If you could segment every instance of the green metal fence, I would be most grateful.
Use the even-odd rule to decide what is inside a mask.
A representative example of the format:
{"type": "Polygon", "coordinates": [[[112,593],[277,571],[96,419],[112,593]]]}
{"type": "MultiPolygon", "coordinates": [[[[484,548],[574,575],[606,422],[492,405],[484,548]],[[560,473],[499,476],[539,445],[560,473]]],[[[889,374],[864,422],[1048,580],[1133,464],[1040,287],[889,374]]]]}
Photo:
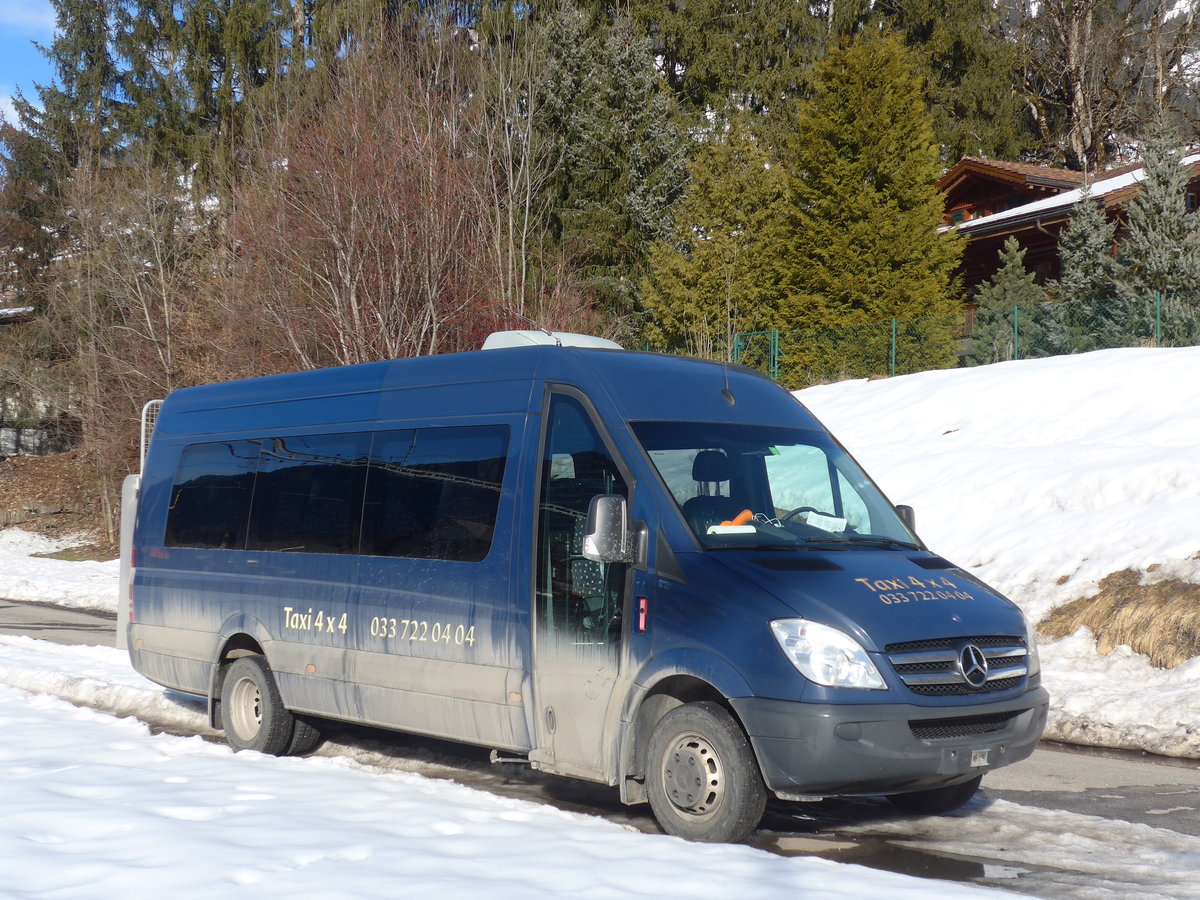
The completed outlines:
{"type": "Polygon", "coordinates": [[[887,376],[929,370],[1078,353],[1098,349],[1141,346],[1154,347],[1200,345],[1200,304],[1158,295],[1149,298],[1113,299],[1095,302],[1053,302],[995,310],[978,309],[950,317],[895,319],[836,329],[774,330],[737,334],[733,349],[734,360],[759,369],[790,387],[855,378],[887,376]]]}

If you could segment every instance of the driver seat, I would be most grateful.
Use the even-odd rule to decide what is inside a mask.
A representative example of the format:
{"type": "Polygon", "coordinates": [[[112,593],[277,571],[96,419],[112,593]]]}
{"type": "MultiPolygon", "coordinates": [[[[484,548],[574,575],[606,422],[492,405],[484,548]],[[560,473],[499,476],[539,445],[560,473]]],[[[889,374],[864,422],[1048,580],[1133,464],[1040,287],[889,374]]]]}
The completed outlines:
{"type": "MultiPolygon", "coordinates": [[[[729,496],[702,494],[687,500],[682,507],[682,513],[695,534],[704,536],[710,526],[732,519],[742,511],[742,507],[729,496]]],[[[727,455],[721,450],[702,450],[693,460],[692,479],[702,485],[716,484],[718,491],[720,483],[731,481],[732,465],[727,455]]]]}

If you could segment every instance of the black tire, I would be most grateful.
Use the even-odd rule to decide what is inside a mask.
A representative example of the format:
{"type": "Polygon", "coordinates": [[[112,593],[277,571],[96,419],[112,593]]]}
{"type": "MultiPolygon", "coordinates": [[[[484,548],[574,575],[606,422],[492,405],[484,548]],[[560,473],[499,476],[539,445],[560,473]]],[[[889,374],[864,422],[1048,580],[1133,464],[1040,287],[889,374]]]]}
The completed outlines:
{"type": "Polygon", "coordinates": [[[324,736],[315,723],[307,717],[293,715],[295,722],[293,736],[284,754],[291,756],[302,756],[312,752],[323,742],[324,736]]]}
{"type": "Polygon", "coordinates": [[[718,703],[705,701],[677,706],[660,719],[652,733],[648,749],[646,781],[649,803],[660,826],[665,832],[691,840],[709,842],[741,842],[755,830],[761,820],[766,804],[766,792],[748,739],[735,719],[718,703]]]}
{"type": "Polygon", "coordinates": [[[907,811],[930,815],[944,814],[960,808],[973,797],[980,785],[983,776],[978,776],[970,780],[962,783],[939,788],[887,796],[887,799],[896,806],[907,811]]]}
{"type": "Polygon", "coordinates": [[[302,730],[302,741],[296,741],[298,721],[283,704],[275,681],[264,659],[260,655],[237,658],[227,668],[222,682],[220,716],[228,744],[236,750],[250,749],[277,756],[304,751],[292,750],[294,743],[298,746],[312,737],[302,730]]]}

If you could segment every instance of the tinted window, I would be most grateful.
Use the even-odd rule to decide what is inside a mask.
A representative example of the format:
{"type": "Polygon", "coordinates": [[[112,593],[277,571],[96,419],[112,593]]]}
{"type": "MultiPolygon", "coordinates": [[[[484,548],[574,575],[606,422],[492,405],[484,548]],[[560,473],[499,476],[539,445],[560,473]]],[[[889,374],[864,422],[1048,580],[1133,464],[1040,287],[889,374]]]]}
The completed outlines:
{"type": "Polygon", "coordinates": [[[509,430],[504,425],[381,432],[375,435],[367,479],[361,552],[368,555],[471,561],[483,560],[491,547],[504,472],[509,430]]]}
{"type": "Polygon", "coordinates": [[[263,439],[254,493],[247,549],[318,553],[355,553],[358,546],[358,529],[362,503],[362,487],[371,437],[369,433],[263,439]]]}
{"type": "Polygon", "coordinates": [[[171,497],[165,542],[167,546],[198,548],[243,549],[245,542],[245,528],[260,445],[258,441],[237,441],[194,445],[183,449],[171,497]]]}

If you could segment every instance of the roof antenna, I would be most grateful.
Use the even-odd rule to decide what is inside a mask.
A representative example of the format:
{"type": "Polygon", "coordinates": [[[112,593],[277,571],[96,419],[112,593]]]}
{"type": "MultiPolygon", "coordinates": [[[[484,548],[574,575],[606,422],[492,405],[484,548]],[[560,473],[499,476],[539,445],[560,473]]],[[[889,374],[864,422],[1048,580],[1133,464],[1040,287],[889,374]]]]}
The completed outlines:
{"type": "Polygon", "coordinates": [[[724,378],[724,386],[720,393],[721,398],[731,406],[736,405],[736,399],[731,390],[729,385],[728,362],[724,360],[722,365],[724,378]]]}

